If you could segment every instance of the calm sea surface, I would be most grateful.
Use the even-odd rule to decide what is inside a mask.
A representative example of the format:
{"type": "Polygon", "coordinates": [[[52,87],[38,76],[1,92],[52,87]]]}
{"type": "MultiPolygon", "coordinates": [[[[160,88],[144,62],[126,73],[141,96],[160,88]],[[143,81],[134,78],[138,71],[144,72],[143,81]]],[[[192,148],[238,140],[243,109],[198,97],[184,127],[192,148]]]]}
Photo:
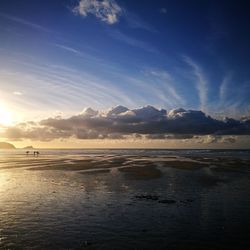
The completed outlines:
{"type": "Polygon", "coordinates": [[[26,155],[24,150],[0,150],[0,249],[126,249],[250,249],[250,151],[246,150],[96,150],[40,150],[39,157],[33,156],[32,149],[30,155],[26,155]],[[190,162],[197,164],[202,163],[201,167],[191,166],[190,162]],[[175,163],[168,164],[169,160],[175,163]]]}

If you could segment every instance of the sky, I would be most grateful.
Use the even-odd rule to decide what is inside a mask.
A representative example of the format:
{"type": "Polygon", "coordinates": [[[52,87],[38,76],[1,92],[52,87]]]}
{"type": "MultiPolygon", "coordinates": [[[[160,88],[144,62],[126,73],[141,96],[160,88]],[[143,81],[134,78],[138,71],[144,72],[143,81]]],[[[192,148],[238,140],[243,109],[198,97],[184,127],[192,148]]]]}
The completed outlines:
{"type": "Polygon", "coordinates": [[[1,0],[0,6],[0,138],[21,147],[30,144],[40,147],[181,147],[225,147],[250,148],[250,117],[250,51],[249,47],[250,41],[250,1],[210,0],[167,0],[163,1],[104,0],[31,0],[13,1],[1,0]]]}

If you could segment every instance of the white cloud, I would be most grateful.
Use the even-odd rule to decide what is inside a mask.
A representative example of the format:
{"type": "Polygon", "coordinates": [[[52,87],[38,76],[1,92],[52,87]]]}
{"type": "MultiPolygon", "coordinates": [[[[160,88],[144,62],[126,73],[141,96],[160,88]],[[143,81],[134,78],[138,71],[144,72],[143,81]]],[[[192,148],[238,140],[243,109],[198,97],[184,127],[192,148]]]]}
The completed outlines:
{"type": "Polygon", "coordinates": [[[47,28],[36,23],[31,22],[26,20],[27,19],[23,19],[15,16],[5,14],[1,12],[0,13],[0,17],[4,18],[11,21],[24,25],[37,30],[50,33],[51,32],[52,32],[51,30],[47,28]]]}
{"type": "Polygon", "coordinates": [[[122,12],[124,13],[124,17],[129,27],[135,29],[141,29],[154,33],[158,32],[157,31],[153,26],[144,20],[139,16],[131,12],[126,10],[126,11],[122,12]]]}
{"type": "Polygon", "coordinates": [[[16,126],[8,127],[0,133],[0,137],[15,140],[25,139],[49,141],[54,139],[67,138],[73,137],[79,139],[112,139],[133,137],[135,135],[150,139],[190,139],[197,135],[200,143],[223,143],[230,144],[235,142],[237,135],[250,135],[250,120],[247,119],[243,121],[231,119],[227,119],[223,121],[212,118],[201,111],[180,109],[171,110],[167,115],[167,110],[161,109],[161,110],[149,105],[141,108],[133,109],[129,109],[123,106],[119,105],[105,112],[94,110],[90,108],[85,109],[82,113],[66,118],[58,117],[49,118],[38,122],[29,122],[17,124],[16,126]],[[208,135],[202,138],[202,141],[199,137],[208,135]]]}
{"type": "Polygon", "coordinates": [[[80,15],[85,17],[91,14],[95,16],[100,19],[100,20],[109,24],[113,24],[117,22],[122,12],[122,8],[117,4],[115,0],[80,0],[78,6],[74,7],[73,12],[80,15]]]}
{"type": "Polygon", "coordinates": [[[208,83],[206,79],[202,70],[199,65],[195,63],[192,59],[186,56],[184,56],[184,61],[192,68],[194,76],[195,76],[197,80],[197,84],[196,86],[198,91],[200,102],[200,106],[201,110],[206,111],[207,101],[208,83]]]}
{"type": "Polygon", "coordinates": [[[87,117],[93,117],[97,115],[98,115],[98,111],[91,109],[93,108],[87,107],[89,108],[85,108],[81,113],[82,116],[87,117]]]}
{"type": "Polygon", "coordinates": [[[230,82],[232,79],[232,74],[226,74],[220,86],[219,95],[220,93],[220,100],[222,103],[225,102],[227,95],[228,89],[230,82]]]}
{"type": "Polygon", "coordinates": [[[148,106],[144,106],[144,107],[132,110],[135,113],[136,117],[144,121],[151,120],[157,120],[165,116],[166,116],[167,111],[163,109],[159,110],[153,106],[147,105],[148,106]]]}
{"type": "Polygon", "coordinates": [[[198,141],[197,141],[198,143],[211,144],[219,143],[222,144],[231,144],[235,143],[238,139],[238,137],[236,136],[226,136],[210,135],[205,135],[207,136],[202,136],[198,137],[200,136],[197,137],[198,141]]]}
{"type": "Polygon", "coordinates": [[[174,86],[174,81],[172,77],[167,71],[163,70],[156,70],[154,69],[150,71],[150,74],[155,77],[159,79],[160,81],[164,83],[163,86],[165,88],[166,92],[168,92],[170,96],[168,96],[168,99],[171,99],[172,102],[176,104],[181,104],[181,105],[185,104],[183,97],[178,94],[174,86]]]}
{"type": "Polygon", "coordinates": [[[135,47],[139,48],[151,53],[160,54],[160,52],[158,50],[148,43],[144,41],[139,40],[129,36],[117,30],[113,30],[108,32],[108,34],[112,37],[129,45],[135,47]]]}
{"type": "Polygon", "coordinates": [[[115,107],[110,109],[107,113],[107,115],[106,113],[107,117],[110,117],[123,114],[127,112],[128,110],[129,109],[121,105],[119,105],[115,107]]]}
{"type": "MultiPolygon", "coordinates": [[[[135,106],[135,100],[130,96],[124,92],[122,87],[117,86],[116,82],[110,81],[104,77],[97,76],[82,69],[81,71],[61,65],[51,65],[31,63],[24,59],[16,61],[17,65],[21,65],[25,68],[23,72],[17,72],[10,70],[0,70],[0,76],[1,94],[7,98],[10,103],[16,103],[18,95],[16,95],[12,92],[20,92],[25,94],[25,98],[18,99],[18,112],[25,114],[26,119],[34,118],[28,110],[36,109],[36,115],[40,117],[46,117],[48,112],[48,107],[52,113],[59,109],[66,114],[75,110],[83,106],[87,107],[90,105],[96,108],[106,108],[119,103],[130,106],[135,106]],[[21,85],[23,89],[19,90],[21,85]],[[30,91],[34,89],[35,85],[35,91],[30,91]]],[[[94,58],[86,57],[86,60],[90,65],[93,61],[98,63],[97,65],[107,72],[114,73],[115,69],[109,64],[104,65],[102,60],[98,61],[94,58]]],[[[16,64],[15,63],[13,67],[14,69],[16,64]]]]}
{"type": "Polygon", "coordinates": [[[60,44],[53,44],[51,45],[55,45],[54,46],[66,51],[71,52],[77,55],[81,56],[83,54],[81,52],[71,47],[60,44]]]}
{"type": "Polygon", "coordinates": [[[23,93],[18,91],[14,91],[13,94],[16,95],[20,96],[24,94],[23,93]]]}

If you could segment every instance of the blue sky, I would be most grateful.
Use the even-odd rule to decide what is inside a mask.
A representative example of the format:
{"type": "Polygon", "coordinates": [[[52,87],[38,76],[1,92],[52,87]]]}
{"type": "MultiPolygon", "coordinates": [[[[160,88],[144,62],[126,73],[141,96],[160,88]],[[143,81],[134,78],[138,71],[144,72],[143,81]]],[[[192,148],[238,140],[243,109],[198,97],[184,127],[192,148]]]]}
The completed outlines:
{"type": "Polygon", "coordinates": [[[200,144],[200,136],[213,136],[201,140],[224,143],[235,142],[235,136],[249,135],[250,91],[250,52],[249,48],[250,40],[249,24],[250,20],[250,7],[247,1],[179,0],[157,1],[103,0],[66,0],[42,1],[38,0],[6,1],[2,0],[0,5],[0,110],[2,114],[0,120],[0,136],[18,141],[22,138],[43,141],[64,138],[93,139],[118,139],[131,135],[148,139],[188,139],[193,138],[200,144]],[[126,106],[115,108],[108,113],[104,111],[119,105],[126,106]],[[220,121],[225,116],[237,119],[220,121]],[[220,136],[230,136],[225,139],[220,136]]]}
{"type": "Polygon", "coordinates": [[[250,17],[247,1],[114,1],[96,1],[87,0],[79,1],[63,0],[54,1],[25,0],[21,1],[0,1],[0,35],[1,94],[6,102],[13,108],[23,112],[35,109],[42,117],[47,111],[68,113],[77,112],[88,106],[99,109],[104,109],[120,104],[133,108],[148,104],[167,109],[178,108],[200,109],[214,115],[227,115],[235,117],[249,114],[250,108],[249,60],[250,54],[249,46],[250,38],[248,25],[250,17]],[[94,5],[97,3],[106,2],[106,5],[94,5]],[[83,10],[79,9],[82,2],[83,10]]]}

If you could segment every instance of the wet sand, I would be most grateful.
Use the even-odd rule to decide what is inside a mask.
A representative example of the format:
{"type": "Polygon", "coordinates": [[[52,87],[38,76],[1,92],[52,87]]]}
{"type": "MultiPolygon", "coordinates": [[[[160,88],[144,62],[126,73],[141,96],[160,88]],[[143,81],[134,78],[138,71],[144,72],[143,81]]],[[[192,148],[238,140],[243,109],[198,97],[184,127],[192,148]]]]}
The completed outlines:
{"type": "Polygon", "coordinates": [[[4,158],[0,160],[0,170],[9,169],[23,168],[27,170],[35,170],[39,171],[46,170],[78,171],[101,169],[124,168],[124,170],[130,168],[134,168],[138,170],[143,167],[144,167],[145,172],[147,167],[157,168],[157,166],[186,170],[198,170],[204,167],[208,167],[214,171],[248,171],[250,166],[250,160],[230,157],[225,158],[217,157],[207,158],[209,157],[175,157],[171,156],[151,157],[144,157],[138,158],[138,156],[88,156],[71,158],[65,157],[49,157],[43,156],[39,157],[25,156],[27,157],[22,156],[15,158],[4,158]]]}
{"type": "Polygon", "coordinates": [[[187,249],[187,244],[189,249],[248,249],[250,245],[249,237],[250,223],[249,211],[250,207],[250,158],[212,156],[154,155],[136,155],[128,151],[126,155],[110,153],[100,154],[64,154],[50,155],[42,154],[38,157],[26,156],[21,154],[1,155],[0,162],[0,249],[156,249],[187,249]]]}

